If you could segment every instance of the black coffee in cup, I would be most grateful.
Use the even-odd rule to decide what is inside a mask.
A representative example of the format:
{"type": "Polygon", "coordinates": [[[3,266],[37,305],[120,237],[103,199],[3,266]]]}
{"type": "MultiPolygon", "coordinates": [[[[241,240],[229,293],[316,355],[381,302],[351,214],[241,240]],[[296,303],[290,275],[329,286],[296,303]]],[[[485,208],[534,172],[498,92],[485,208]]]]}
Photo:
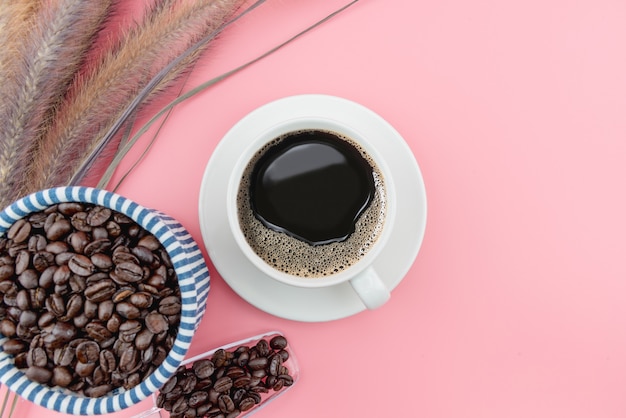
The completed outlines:
{"type": "Polygon", "coordinates": [[[245,169],[238,193],[238,213],[240,226],[247,241],[256,254],[273,267],[288,274],[305,277],[324,277],[342,271],[363,257],[378,237],[383,227],[386,207],[386,195],[383,176],[370,155],[355,141],[337,133],[325,130],[312,129],[291,132],[273,140],[256,153],[245,169]]]}

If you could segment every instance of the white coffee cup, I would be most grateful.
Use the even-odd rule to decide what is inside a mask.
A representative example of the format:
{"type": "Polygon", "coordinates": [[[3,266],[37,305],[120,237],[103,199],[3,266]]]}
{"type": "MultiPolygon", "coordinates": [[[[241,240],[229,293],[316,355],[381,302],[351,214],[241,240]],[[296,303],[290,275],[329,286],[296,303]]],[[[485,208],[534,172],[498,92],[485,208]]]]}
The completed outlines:
{"type": "Polygon", "coordinates": [[[384,160],[365,135],[361,134],[357,128],[335,119],[316,116],[295,118],[283,121],[259,133],[242,152],[231,172],[227,188],[227,215],[230,229],[237,245],[254,266],[266,275],[282,283],[302,288],[317,288],[334,286],[348,281],[368,310],[378,308],[389,300],[391,293],[380,276],[385,273],[374,270],[373,263],[387,243],[392,233],[396,210],[396,200],[394,184],[391,173],[384,160]],[[361,146],[375,163],[376,167],[383,177],[385,193],[385,209],[382,229],[366,253],[350,266],[336,273],[321,277],[303,277],[277,270],[257,254],[248,242],[241,228],[238,213],[238,193],[243,174],[250,161],[260,149],[270,142],[289,133],[304,130],[317,130],[333,132],[347,138],[361,146]]]}

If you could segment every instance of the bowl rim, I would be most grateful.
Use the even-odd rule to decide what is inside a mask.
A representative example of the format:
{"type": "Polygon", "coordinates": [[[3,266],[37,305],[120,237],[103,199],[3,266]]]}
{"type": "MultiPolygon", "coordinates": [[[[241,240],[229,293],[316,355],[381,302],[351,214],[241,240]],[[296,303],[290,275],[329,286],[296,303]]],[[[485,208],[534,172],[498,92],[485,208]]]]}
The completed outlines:
{"type": "MultiPolygon", "coordinates": [[[[190,259],[188,254],[187,241],[181,241],[181,234],[193,240],[187,231],[174,219],[156,210],[147,208],[121,195],[101,189],[79,186],[69,186],[51,188],[36,192],[17,200],[0,212],[0,237],[4,236],[6,232],[14,222],[32,213],[41,211],[58,203],[75,202],[94,204],[106,207],[126,215],[143,228],[157,237],[169,255],[177,276],[181,293],[181,317],[174,345],[161,365],[136,386],[127,390],[120,388],[114,390],[106,396],[95,398],[84,397],[70,392],[66,389],[39,384],[28,379],[23,372],[15,367],[13,357],[0,350],[0,381],[21,396],[36,404],[59,412],[77,415],[96,415],[120,411],[138,403],[158,390],[174,373],[183,360],[189,348],[198,320],[198,300],[195,280],[197,269],[189,265],[190,259]]],[[[0,345],[8,338],[1,336],[0,345]]]]}

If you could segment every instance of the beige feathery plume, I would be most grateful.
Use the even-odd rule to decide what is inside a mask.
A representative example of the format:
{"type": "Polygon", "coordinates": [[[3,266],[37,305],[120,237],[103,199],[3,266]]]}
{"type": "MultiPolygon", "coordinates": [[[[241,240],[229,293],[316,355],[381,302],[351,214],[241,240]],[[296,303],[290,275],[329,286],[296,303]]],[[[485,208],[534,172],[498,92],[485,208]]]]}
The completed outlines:
{"type": "Polygon", "coordinates": [[[28,26],[33,15],[34,15],[40,4],[40,0],[0,0],[0,44],[3,48],[0,48],[0,82],[4,83],[12,81],[13,66],[16,64],[16,59],[17,46],[23,40],[19,38],[28,35],[28,26]]]}
{"type": "MultiPolygon", "coordinates": [[[[87,50],[91,47],[93,38],[110,10],[111,0],[54,0],[40,3],[33,16],[26,19],[26,24],[21,26],[20,32],[12,31],[20,38],[8,71],[11,82],[4,83],[0,92],[0,119],[3,123],[0,127],[0,206],[4,206],[22,195],[23,185],[35,154],[37,141],[45,131],[54,110],[64,98],[69,83],[82,63],[87,50]]],[[[17,15],[13,15],[8,21],[13,21],[17,15]]]]}
{"type": "MultiPolygon", "coordinates": [[[[190,2],[170,0],[163,3],[159,3],[148,11],[145,18],[121,38],[120,43],[113,48],[81,79],[75,81],[66,100],[59,109],[51,130],[42,138],[36,158],[31,168],[25,193],[48,187],[67,184],[80,163],[100,141],[102,136],[134,99],[138,93],[160,70],[203,36],[219,28],[242,4],[244,0],[202,0],[190,2]]],[[[181,66],[166,78],[165,85],[188,67],[181,66]]]]}

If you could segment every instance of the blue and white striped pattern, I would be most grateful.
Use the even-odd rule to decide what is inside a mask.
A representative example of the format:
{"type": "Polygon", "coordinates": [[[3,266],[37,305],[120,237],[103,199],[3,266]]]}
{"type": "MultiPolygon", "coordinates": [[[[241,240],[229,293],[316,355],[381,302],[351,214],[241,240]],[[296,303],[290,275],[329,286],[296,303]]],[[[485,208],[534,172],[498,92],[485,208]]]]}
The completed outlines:
{"type": "MultiPolygon", "coordinates": [[[[34,403],[55,411],[77,415],[94,415],[115,412],[129,407],[139,402],[158,390],[174,373],[183,360],[188,350],[193,336],[204,314],[209,288],[209,273],[199,247],[182,225],[172,218],[160,212],[146,208],[119,195],[107,191],[84,187],[60,187],[37,192],[15,202],[0,213],[0,237],[4,235],[13,223],[31,213],[40,211],[51,205],[64,202],[80,202],[101,205],[125,214],[159,239],[169,254],[176,272],[181,290],[182,308],[181,323],[174,346],[161,366],[141,384],[127,391],[119,390],[105,397],[95,399],[76,396],[61,388],[53,388],[30,381],[14,364],[13,357],[0,350],[0,381],[16,393],[34,403]]],[[[7,338],[0,338],[1,346],[7,338]]]]}

